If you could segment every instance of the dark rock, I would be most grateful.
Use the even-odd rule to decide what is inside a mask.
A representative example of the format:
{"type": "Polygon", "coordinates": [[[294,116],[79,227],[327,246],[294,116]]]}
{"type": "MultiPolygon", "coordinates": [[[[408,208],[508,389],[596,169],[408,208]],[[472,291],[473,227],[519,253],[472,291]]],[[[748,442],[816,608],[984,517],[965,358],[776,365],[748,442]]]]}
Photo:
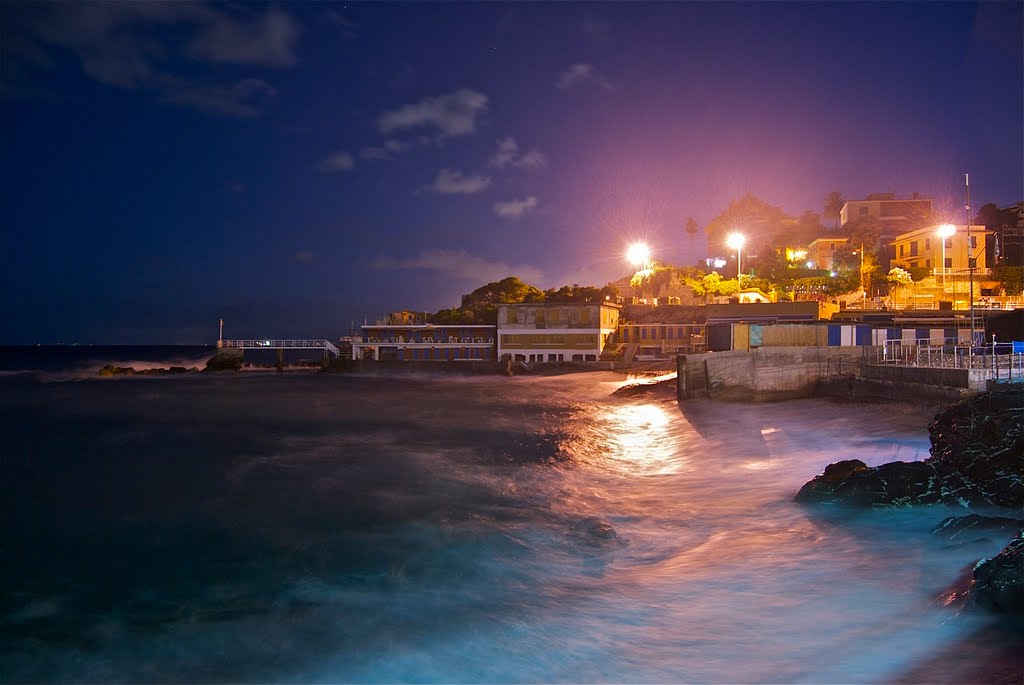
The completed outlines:
{"type": "Polygon", "coordinates": [[[980,561],[974,568],[972,584],[969,593],[969,604],[996,612],[1018,614],[1024,612],[1024,530],[1021,530],[1005,549],[994,557],[980,561]]]}
{"type": "Polygon", "coordinates": [[[932,456],[921,462],[897,462],[869,468],[858,460],[849,460],[829,465],[824,472],[803,486],[794,499],[804,502],[833,502],[857,505],[903,505],[941,502],[966,506],[989,505],[1024,510],[1024,391],[1013,390],[987,393],[955,404],[937,415],[929,427],[932,456]]]}
{"type": "Polygon", "coordinates": [[[220,349],[214,357],[207,361],[204,372],[225,371],[239,371],[242,365],[242,354],[240,350],[232,349],[220,349]]]}
{"type": "Polygon", "coordinates": [[[949,543],[962,544],[992,539],[988,536],[999,537],[1005,539],[1019,529],[1024,528],[1024,519],[1019,519],[1004,517],[984,516],[977,514],[971,514],[966,516],[948,517],[932,530],[933,534],[949,543]]]}
{"type": "Polygon", "coordinates": [[[99,370],[99,375],[104,376],[131,375],[135,375],[137,371],[132,367],[119,367],[109,364],[99,370]]]}
{"type": "Polygon", "coordinates": [[[848,460],[828,465],[823,474],[804,485],[795,497],[798,502],[838,502],[862,506],[922,503],[930,503],[938,501],[935,469],[929,464],[922,462],[895,462],[872,468],[857,460],[848,460]]]}

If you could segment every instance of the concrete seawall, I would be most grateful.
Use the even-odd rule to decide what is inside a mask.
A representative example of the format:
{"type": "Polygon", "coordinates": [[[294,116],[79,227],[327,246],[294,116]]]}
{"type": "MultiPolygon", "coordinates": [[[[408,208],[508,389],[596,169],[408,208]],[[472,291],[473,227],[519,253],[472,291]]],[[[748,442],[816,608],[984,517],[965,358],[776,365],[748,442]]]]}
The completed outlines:
{"type": "Polygon", "coordinates": [[[686,399],[701,397],[713,399],[748,401],[780,400],[811,396],[820,381],[828,378],[859,377],[864,363],[876,349],[871,347],[773,347],[742,351],[713,352],[678,356],[677,361],[679,373],[679,398],[686,399]]]}

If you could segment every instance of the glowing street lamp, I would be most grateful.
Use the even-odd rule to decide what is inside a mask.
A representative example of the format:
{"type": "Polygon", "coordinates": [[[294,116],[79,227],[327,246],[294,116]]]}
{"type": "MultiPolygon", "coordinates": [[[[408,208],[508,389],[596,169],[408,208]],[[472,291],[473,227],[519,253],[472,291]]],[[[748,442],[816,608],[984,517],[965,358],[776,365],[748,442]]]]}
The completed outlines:
{"type": "Polygon", "coordinates": [[[942,282],[943,292],[945,292],[946,278],[946,270],[945,247],[946,240],[956,232],[956,227],[950,224],[940,225],[937,231],[937,235],[940,237],[942,248],[941,247],[942,263],[942,282]]]}
{"type": "Polygon", "coordinates": [[[647,270],[650,258],[650,248],[644,243],[638,242],[629,245],[626,253],[626,257],[629,262],[640,269],[647,270]]]}
{"type": "Polygon", "coordinates": [[[737,258],[737,280],[739,280],[742,273],[741,258],[741,251],[745,241],[745,236],[739,232],[734,232],[727,237],[726,244],[728,248],[736,250],[737,258]]]}

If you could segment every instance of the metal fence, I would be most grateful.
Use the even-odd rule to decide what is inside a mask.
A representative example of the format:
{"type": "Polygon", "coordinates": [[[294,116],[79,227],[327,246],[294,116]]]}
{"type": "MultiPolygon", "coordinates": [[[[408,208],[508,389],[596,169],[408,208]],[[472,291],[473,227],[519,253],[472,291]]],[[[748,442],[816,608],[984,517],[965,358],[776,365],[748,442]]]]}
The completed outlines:
{"type": "Polygon", "coordinates": [[[995,380],[1024,380],[1024,341],[999,342],[994,339],[984,344],[974,343],[955,338],[946,338],[940,341],[930,338],[922,338],[911,341],[898,339],[886,341],[882,347],[876,348],[878,357],[874,363],[935,368],[960,368],[988,370],[995,380]]]}
{"type": "Polygon", "coordinates": [[[338,356],[340,352],[338,348],[328,340],[302,339],[294,339],[280,340],[265,339],[263,340],[218,340],[218,348],[249,349],[322,349],[334,356],[338,356]]]}

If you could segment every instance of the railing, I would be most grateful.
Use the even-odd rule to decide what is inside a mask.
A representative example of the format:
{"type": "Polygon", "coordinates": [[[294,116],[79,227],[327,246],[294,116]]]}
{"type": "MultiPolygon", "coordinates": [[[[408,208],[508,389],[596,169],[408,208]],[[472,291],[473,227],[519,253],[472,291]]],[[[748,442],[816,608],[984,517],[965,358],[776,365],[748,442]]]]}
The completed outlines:
{"type": "MultiPolygon", "coordinates": [[[[945,275],[950,276],[970,276],[972,270],[968,268],[939,268],[937,267],[932,269],[932,275],[937,276],[945,275]]],[[[993,271],[989,268],[975,268],[973,271],[974,276],[991,276],[993,271]]]]}
{"type": "Polygon", "coordinates": [[[972,346],[970,339],[946,338],[942,340],[923,338],[910,341],[898,339],[885,341],[874,362],[880,364],[936,368],[989,369],[992,378],[1024,381],[1024,341],[1000,342],[993,340],[983,344],[977,339],[972,346]]]}
{"type": "Polygon", "coordinates": [[[249,349],[322,349],[336,357],[340,355],[340,350],[330,341],[321,339],[317,340],[303,339],[275,340],[263,339],[261,340],[218,340],[218,348],[249,349]]]}

